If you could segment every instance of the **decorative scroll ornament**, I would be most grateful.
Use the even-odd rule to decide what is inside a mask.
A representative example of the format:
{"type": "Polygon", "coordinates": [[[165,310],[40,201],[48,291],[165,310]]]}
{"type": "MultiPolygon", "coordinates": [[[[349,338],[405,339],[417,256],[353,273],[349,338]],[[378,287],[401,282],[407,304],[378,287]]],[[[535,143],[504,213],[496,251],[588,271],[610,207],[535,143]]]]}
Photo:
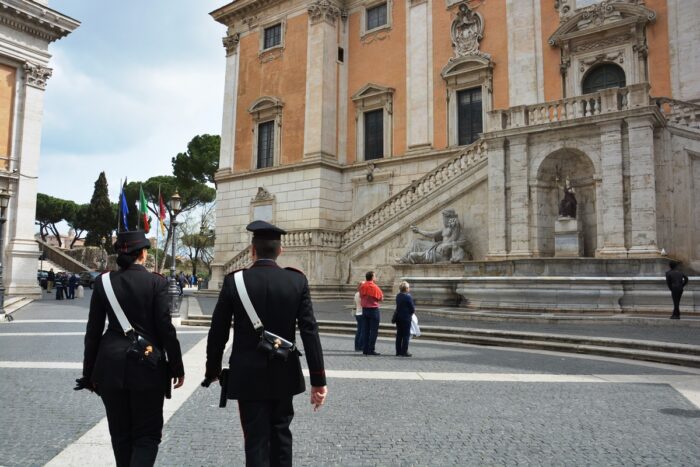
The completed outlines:
{"type": "Polygon", "coordinates": [[[335,24],[336,19],[340,17],[345,17],[345,12],[335,4],[327,0],[318,0],[307,7],[309,17],[312,24],[314,24],[322,21],[326,21],[332,24],[335,24]]]}
{"type": "Polygon", "coordinates": [[[479,43],[483,36],[484,24],[483,19],[480,14],[471,10],[466,3],[460,4],[457,16],[453,21],[451,29],[451,35],[455,56],[458,58],[475,55],[490,59],[490,55],[479,51],[479,43]]]}
{"type": "Polygon", "coordinates": [[[47,82],[52,75],[52,68],[26,63],[24,65],[25,79],[27,84],[42,90],[46,88],[47,82]]]}
{"type": "Polygon", "coordinates": [[[240,33],[236,33],[231,35],[228,35],[222,38],[223,45],[226,50],[226,54],[227,56],[235,54],[237,51],[240,40],[240,33]]]}

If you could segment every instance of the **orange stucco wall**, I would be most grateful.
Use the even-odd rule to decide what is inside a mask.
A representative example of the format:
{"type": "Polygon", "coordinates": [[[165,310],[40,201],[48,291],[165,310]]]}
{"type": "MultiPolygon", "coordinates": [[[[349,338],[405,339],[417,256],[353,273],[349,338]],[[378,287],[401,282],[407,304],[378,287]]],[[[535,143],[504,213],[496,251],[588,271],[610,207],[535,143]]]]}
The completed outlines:
{"type": "Polygon", "coordinates": [[[0,64],[0,167],[7,170],[9,166],[9,158],[11,151],[12,127],[14,100],[16,73],[16,69],[12,67],[0,64]]]}
{"type": "Polygon", "coordinates": [[[273,96],[281,99],[284,104],[282,115],[280,164],[284,165],[300,162],[303,156],[306,79],[308,17],[303,15],[287,19],[284,42],[285,46],[281,54],[277,51],[268,52],[263,58],[278,57],[269,61],[262,60],[259,56],[259,34],[255,32],[242,38],[239,45],[239,81],[236,120],[236,139],[234,157],[234,172],[244,172],[252,169],[253,119],[247,110],[256,99],[263,96],[273,96]]]}
{"type": "Polygon", "coordinates": [[[647,0],[645,6],[651,10],[655,11],[657,16],[655,22],[647,26],[647,40],[649,49],[648,58],[649,81],[651,85],[650,95],[655,96],[672,96],[670,77],[670,58],[668,24],[668,11],[667,0],[647,0]]]}
{"type": "Polygon", "coordinates": [[[393,101],[393,120],[392,149],[393,155],[402,155],[406,150],[406,19],[405,2],[394,1],[392,9],[391,29],[379,31],[365,37],[363,41],[360,40],[362,14],[360,10],[352,12],[348,19],[349,37],[348,54],[348,106],[347,157],[348,163],[356,162],[356,131],[355,106],[350,97],[369,82],[379,85],[394,88],[393,101]]]}
{"type": "Polygon", "coordinates": [[[549,45],[548,41],[560,25],[559,16],[559,12],[554,8],[551,0],[541,0],[540,8],[542,25],[541,30],[543,69],[544,91],[544,97],[545,101],[551,101],[563,98],[562,77],[560,71],[561,53],[559,48],[549,45]]]}
{"type": "MultiPolygon", "coordinates": [[[[480,44],[480,50],[491,55],[491,59],[494,65],[493,72],[493,109],[507,108],[509,104],[508,73],[508,47],[506,7],[505,0],[498,0],[481,3],[476,9],[484,18],[484,36],[480,44]]],[[[433,45],[434,119],[434,148],[441,149],[447,147],[447,116],[446,85],[440,74],[442,69],[453,55],[452,45],[450,33],[451,25],[458,7],[457,4],[446,11],[444,2],[433,2],[433,45]]]]}

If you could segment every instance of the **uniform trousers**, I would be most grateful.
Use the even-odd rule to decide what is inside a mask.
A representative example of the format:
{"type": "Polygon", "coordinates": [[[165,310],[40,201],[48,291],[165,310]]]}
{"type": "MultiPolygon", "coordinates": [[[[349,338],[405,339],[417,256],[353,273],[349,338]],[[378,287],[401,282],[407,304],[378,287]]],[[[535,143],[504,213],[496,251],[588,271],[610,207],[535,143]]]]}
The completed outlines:
{"type": "Polygon", "coordinates": [[[408,352],[408,347],[410,339],[411,320],[397,320],[396,325],[397,330],[396,339],[396,355],[406,355],[408,352]]]}
{"type": "Polygon", "coordinates": [[[672,287],[671,290],[672,298],[674,307],[672,315],[675,316],[680,316],[680,307],[679,309],[680,302],[683,292],[683,287],[672,287]]]}
{"type": "Polygon", "coordinates": [[[241,424],[243,430],[246,456],[246,466],[292,466],[292,434],[289,428],[294,415],[292,396],[288,396],[288,398],[258,401],[240,400],[238,402],[241,424]]]}
{"type": "Polygon", "coordinates": [[[110,434],[117,467],[150,467],[154,465],[162,435],[164,391],[158,388],[144,390],[116,389],[102,389],[100,394],[105,406],[110,434]]]}

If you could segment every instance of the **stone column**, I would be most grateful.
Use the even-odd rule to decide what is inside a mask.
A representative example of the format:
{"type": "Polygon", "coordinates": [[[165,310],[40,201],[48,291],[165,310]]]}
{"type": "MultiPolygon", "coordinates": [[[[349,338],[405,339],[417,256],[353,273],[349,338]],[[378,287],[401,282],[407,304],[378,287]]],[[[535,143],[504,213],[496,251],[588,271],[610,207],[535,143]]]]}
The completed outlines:
{"type": "Polygon", "coordinates": [[[488,259],[500,259],[507,256],[506,243],[506,192],[505,161],[504,138],[488,141],[488,196],[489,218],[488,232],[489,236],[489,242],[488,259]]]}
{"type": "Polygon", "coordinates": [[[336,24],[343,12],[336,4],[328,0],[318,0],[308,7],[309,24],[308,33],[307,60],[306,95],[304,134],[304,160],[336,160],[337,96],[337,49],[338,45],[336,24]]]}
{"type": "Polygon", "coordinates": [[[232,170],[235,158],[235,135],[237,112],[237,104],[239,61],[238,47],[240,38],[239,33],[227,35],[223,39],[223,43],[226,50],[226,64],[224,96],[220,153],[219,170],[225,171],[232,170]]]}
{"type": "Polygon", "coordinates": [[[655,174],[653,124],[650,117],[632,117],[627,119],[630,157],[631,225],[631,243],[629,253],[638,256],[659,256],[659,251],[657,244],[657,232],[655,174]]]}
{"type": "Polygon", "coordinates": [[[408,25],[406,29],[407,39],[407,101],[408,116],[407,147],[409,151],[418,151],[431,147],[432,143],[431,132],[432,119],[431,52],[431,28],[432,18],[429,0],[408,0],[408,25]]]}
{"type": "Polygon", "coordinates": [[[528,138],[526,134],[509,138],[509,162],[510,184],[510,216],[511,240],[509,257],[527,257],[531,256],[529,237],[529,216],[528,169],[528,138]]]}
{"type": "Polygon", "coordinates": [[[507,29],[508,39],[508,72],[510,77],[509,84],[510,107],[537,103],[539,99],[538,91],[542,80],[542,73],[541,52],[538,46],[542,36],[538,33],[540,24],[539,9],[536,5],[540,0],[506,0],[507,29]]]}
{"type": "Polygon", "coordinates": [[[602,175],[602,196],[596,200],[602,212],[602,224],[598,227],[603,230],[602,245],[599,244],[596,256],[605,257],[627,257],[627,251],[625,247],[624,231],[623,171],[621,121],[600,124],[602,175]]]}
{"type": "Polygon", "coordinates": [[[19,178],[12,194],[10,210],[14,214],[9,220],[6,233],[8,242],[5,254],[6,260],[4,271],[6,287],[6,293],[10,295],[41,296],[41,290],[36,279],[37,261],[40,254],[34,236],[34,226],[38,180],[38,170],[42,129],[44,91],[52,70],[44,66],[27,63],[24,67],[24,86],[20,94],[17,118],[18,127],[17,136],[17,150],[19,178]]]}

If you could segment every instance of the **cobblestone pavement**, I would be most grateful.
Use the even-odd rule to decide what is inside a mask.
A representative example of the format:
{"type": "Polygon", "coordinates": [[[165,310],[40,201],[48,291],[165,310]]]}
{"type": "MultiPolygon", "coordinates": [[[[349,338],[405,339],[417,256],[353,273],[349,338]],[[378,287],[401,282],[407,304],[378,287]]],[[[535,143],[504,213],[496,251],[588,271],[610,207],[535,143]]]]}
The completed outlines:
{"type": "MultiPolygon", "coordinates": [[[[321,411],[313,414],[306,394],[295,397],[294,456],[295,465],[605,465],[694,466],[700,464],[700,370],[598,357],[430,342],[417,339],[411,342],[412,358],[393,357],[393,340],[380,338],[377,347],[381,357],[365,357],[352,351],[351,336],[322,336],[329,379],[329,401],[321,411]]],[[[72,302],[38,301],[15,313],[16,322],[0,324],[0,466],[43,465],[71,446],[104,417],[104,409],[96,395],[72,391],[73,381],[79,375],[88,299],[72,302]]],[[[196,387],[166,424],[158,460],[160,466],[206,466],[244,465],[243,443],[235,401],[225,409],[218,409],[218,386],[207,389],[196,387]]],[[[183,349],[202,363],[188,367],[188,381],[198,382],[203,372],[203,347],[196,344],[206,338],[206,328],[178,328],[183,349]]],[[[114,465],[108,453],[97,465],[114,465]]],[[[84,462],[62,465],[88,465],[84,462]]]]}
{"type": "MultiPolygon", "coordinates": [[[[700,327],[688,327],[683,320],[672,323],[663,322],[662,326],[656,326],[648,324],[624,324],[599,322],[590,324],[578,322],[574,323],[561,322],[548,324],[531,322],[515,321],[494,322],[435,316],[419,312],[418,313],[421,325],[429,325],[494,330],[576,335],[645,340],[700,345],[700,327]]],[[[348,302],[343,301],[325,301],[313,303],[317,319],[355,322],[348,302]]],[[[212,314],[217,299],[212,297],[197,297],[203,314],[212,314]]],[[[394,305],[388,305],[382,308],[381,319],[383,323],[389,324],[394,305]]]]}

